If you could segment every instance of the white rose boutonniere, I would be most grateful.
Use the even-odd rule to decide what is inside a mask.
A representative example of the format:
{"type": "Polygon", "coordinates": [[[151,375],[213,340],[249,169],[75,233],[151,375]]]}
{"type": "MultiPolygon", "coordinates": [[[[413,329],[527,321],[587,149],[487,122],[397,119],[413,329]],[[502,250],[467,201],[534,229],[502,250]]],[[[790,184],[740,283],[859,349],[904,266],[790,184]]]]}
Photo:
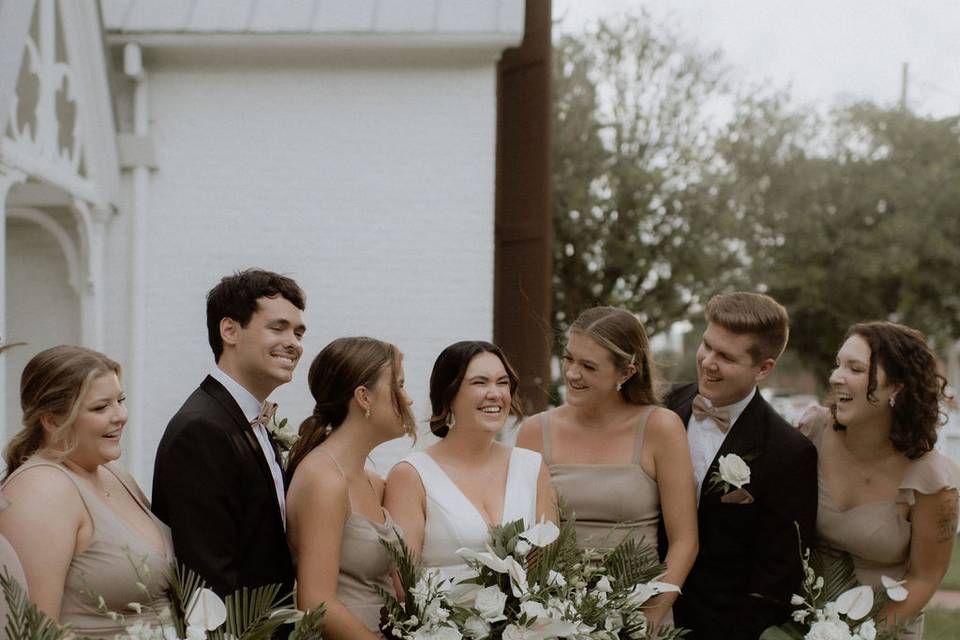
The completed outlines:
{"type": "Polygon", "coordinates": [[[286,468],[287,461],[290,451],[299,438],[299,433],[293,426],[288,424],[288,420],[284,417],[278,421],[275,414],[266,426],[269,435],[277,449],[280,456],[282,466],[286,468]]]}
{"type": "Polygon", "coordinates": [[[724,495],[735,489],[740,489],[750,482],[751,472],[750,468],[746,461],[736,454],[731,453],[718,457],[718,469],[711,474],[709,483],[711,489],[720,488],[724,495]]]}

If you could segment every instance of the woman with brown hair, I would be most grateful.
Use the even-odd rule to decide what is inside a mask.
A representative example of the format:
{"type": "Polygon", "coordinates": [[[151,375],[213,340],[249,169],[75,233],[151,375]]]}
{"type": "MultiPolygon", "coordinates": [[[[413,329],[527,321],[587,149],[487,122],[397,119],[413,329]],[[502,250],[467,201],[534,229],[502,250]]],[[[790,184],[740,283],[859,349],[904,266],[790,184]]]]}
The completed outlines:
{"type": "Polygon", "coordinates": [[[406,543],[415,552],[420,553],[423,565],[440,569],[451,578],[467,568],[464,560],[457,552],[461,547],[483,552],[489,540],[489,528],[521,519],[529,526],[539,519],[555,520],[555,497],[539,453],[502,444],[494,440],[511,413],[519,414],[518,379],[501,350],[493,344],[482,341],[462,341],[449,346],[437,357],[430,379],[431,418],[430,428],[441,440],[427,449],[409,455],[392,469],[388,477],[385,504],[402,527],[406,543]]]}
{"type": "Polygon", "coordinates": [[[127,418],[118,364],[101,353],[76,346],[58,346],[38,353],[24,368],[20,387],[23,427],[6,448],[7,477],[2,488],[11,505],[0,514],[0,532],[10,540],[25,569],[30,596],[40,610],[59,622],[71,625],[76,634],[96,638],[111,638],[139,619],[151,620],[153,613],[148,607],[140,613],[130,608],[131,602],[145,603],[138,581],[159,597],[166,587],[165,575],[174,557],[169,529],[152,514],[145,496],[129,473],[116,462],[121,453],[120,440],[127,418]],[[124,615],[120,621],[103,615],[90,593],[103,598],[107,609],[124,615]]]}
{"type": "Polygon", "coordinates": [[[851,554],[859,581],[875,588],[883,587],[882,575],[902,583],[908,594],[902,601],[892,601],[881,610],[878,618],[903,623],[914,620],[901,638],[919,639],[922,635],[922,611],[941,582],[949,564],[957,530],[958,482],[956,466],[934,449],[946,381],[937,371],[936,357],[920,332],[903,325],[887,322],[868,322],[852,325],[838,353],[836,366],[830,377],[832,401],[829,407],[811,407],[801,420],[800,429],[816,445],[819,455],[819,501],[815,533],[822,547],[851,554]]]}
{"type": "MultiPolygon", "coordinates": [[[[665,559],[668,570],[663,580],[681,587],[694,561],[698,547],[696,502],[693,470],[684,427],[677,415],[660,406],[656,387],[659,382],[645,330],[635,316],[622,308],[598,307],[583,312],[571,326],[564,354],[563,371],[566,394],[564,404],[526,420],[521,427],[517,442],[519,446],[541,451],[563,505],[576,519],[578,544],[585,547],[613,548],[628,534],[657,548],[657,531],[662,512],[669,544],[665,559]]],[[[676,593],[661,594],[647,616],[654,625],[670,618],[668,614],[676,593]]]]}
{"type": "Polygon", "coordinates": [[[364,468],[370,451],[383,442],[411,433],[414,422],[408,406],[413,403],[405,391],[401,353],[391,344],[368,337],[336,338],[319,353],[309,369],[308,384],[316,403],[312,414],[299,426],[300,437],[290,453],[288,474],[292,477],[286,498],[288,537],[297,565],[297,607],[309,611],[324,602],[326,609],[324,637],[333,640],[380,639],[378,630],[382,599],[376,588],[391,589],[392,563],[380,541],[396,542],[396,526],[388,511],[381,507],[384,483],[380,477],[364,468]]]}

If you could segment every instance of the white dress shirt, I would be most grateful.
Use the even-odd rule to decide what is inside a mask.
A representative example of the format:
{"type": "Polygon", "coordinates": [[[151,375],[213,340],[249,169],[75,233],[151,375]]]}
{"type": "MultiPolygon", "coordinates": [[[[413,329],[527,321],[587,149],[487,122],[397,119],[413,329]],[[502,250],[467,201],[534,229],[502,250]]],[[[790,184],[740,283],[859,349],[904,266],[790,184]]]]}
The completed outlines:
{"type": "MultiPolygon", "coordinates": [[[[730,418],[730,429],[725,433],[720,430],[712,419],[708,418],[699,421],[692,412],[687,427],[688,440],[697,486],[697,498],[699,503],[702,485],[707,472],[714,458],[739,417],[757,392],[757,386],[744,398],[736,403],[716,408],[728,411],[730,418]]],[[[711,401],[707,400],[708,406],[711,401]]]]}
{"type": "MultiPolygon", "coordinates": [[[[218,367],[213,368],[211,375],[225,387],[240,407],[248,422],[255,420],[259,417],[262,404],[247,389],[218,367]]],[[[285,516],[285,504],[283,472],[276,459],[275,453],[266,429],[263,425],[258,425],[252,428],[272,474],[277,500],[285,529],[286,525],[285,516]]]]}

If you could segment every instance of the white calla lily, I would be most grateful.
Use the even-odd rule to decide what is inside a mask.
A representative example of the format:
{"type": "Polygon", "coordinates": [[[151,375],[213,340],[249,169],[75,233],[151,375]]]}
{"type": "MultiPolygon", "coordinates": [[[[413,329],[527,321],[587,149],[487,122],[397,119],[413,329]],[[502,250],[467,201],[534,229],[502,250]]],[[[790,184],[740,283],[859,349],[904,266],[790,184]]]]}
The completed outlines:
{"type": "Polygon", "coordinates": [[[208,631],[214,630],[223,624],[227,617],[227,610],[225,605],[218,595],[208,588],[204,588],[195,592],[187,607],[188,612],[186,617],[187,625],[191,627],[200,627],[208,631]]]}
{"type": "Polygon", "coordinates": [[[889,598],[894,601],[900,602],[905,600],[908,596],[908,590],[903,586],[906,582],[906,580],[894,580],[883,574],[881,577],[882,584],[889,598]]]}
{"type": "Polygon", "coordinates": [[[544,547],[554,542],[559,536],[560,530],[556,524],[541,517],[541,521],[523,532],[519,536],[530,543],[538,547],[544,547]]]}
{"type": "Polygon", "coordinates": [[[873,591],[870,587],[861,585],[848,590],[843,593],[837,598],[836,603],[838,612],[847,616],[853,620],[859,620],[868,614],[873,607],[874,599],[873,591]]]}
{"type": "Polygon", "coordinates": [[[639,605],[644,603],[651,598],[662,593],[673,592],[680,593],[680,588],[676,585],[664,582],[653,581],[648,583],[642,583],[635,585],[627,597],[627,602],[633,605],[639,605]]]}

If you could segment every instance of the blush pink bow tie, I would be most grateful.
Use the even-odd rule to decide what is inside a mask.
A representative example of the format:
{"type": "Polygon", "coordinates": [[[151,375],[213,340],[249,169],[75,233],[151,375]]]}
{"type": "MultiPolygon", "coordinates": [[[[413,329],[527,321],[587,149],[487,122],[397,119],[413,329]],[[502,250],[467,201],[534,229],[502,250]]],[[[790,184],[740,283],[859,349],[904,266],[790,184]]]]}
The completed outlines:
{"type": "Polygon", "coordinates": [[[727,433],[730,427],[730,415],[728,410],[715,408],[702,396],[698,394],[693,400],[692,411],[695,418],[702,421],[708,419],[713,421],[719,430],[723,433],[727,433]]]}
{"type": "Polygon", "coordinates": [[[273,417],[278,406],[277,404],[269,401],[264,401],[261,407],[258,417],[251,421],[251,427],[262,426],[266,427],[269,424],[273,417]]]}

